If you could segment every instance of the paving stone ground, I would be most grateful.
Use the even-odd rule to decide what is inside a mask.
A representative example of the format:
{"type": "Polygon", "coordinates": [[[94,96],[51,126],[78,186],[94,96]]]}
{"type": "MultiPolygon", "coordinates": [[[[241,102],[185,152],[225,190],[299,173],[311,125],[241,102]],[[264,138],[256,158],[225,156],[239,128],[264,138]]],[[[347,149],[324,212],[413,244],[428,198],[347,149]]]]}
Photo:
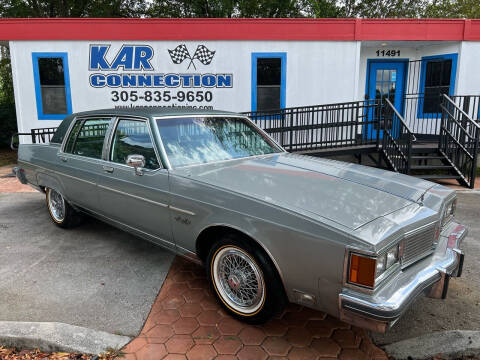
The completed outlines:
{"type": "Polygon", "coordinates": [[[323,313],[291,304],[283,314],[261,326],[252,326],[236,320],[225,313],[215,298],[208,284],[203,268],[177,256],[139,336],[132,341],[123,349],[127,360],[165,359],[172,360],[237,359],[241,360],[294,359],[312,360],[317,359],[387,359],[386,354],[373,344],[364,330],[351,326],[323,313]]]}
{"type": "Polygon", "coordinates": [[[12,170],[13,166],[9,165],[0,167],[0,192],[7,192],[11,193],[16,192],[32,192],[37,191],[30,186],[22,184],[18,181],[16,177],[11,177],[8,175],[12,174],[12,170]]]}

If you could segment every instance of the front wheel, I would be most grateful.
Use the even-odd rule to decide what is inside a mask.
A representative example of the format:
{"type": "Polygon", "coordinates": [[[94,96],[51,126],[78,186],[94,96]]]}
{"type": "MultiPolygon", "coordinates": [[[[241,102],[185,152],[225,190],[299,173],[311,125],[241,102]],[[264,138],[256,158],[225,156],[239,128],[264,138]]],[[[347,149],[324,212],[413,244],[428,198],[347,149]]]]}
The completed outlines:
{"type": "Polygon", "coordinates": [[[77,225],[81,222],[82,217],[71,205],[66,202],[64,198],[60,193],[53,189],[47,187],[46,192],[46,201],[48,210],[51,218],[54,223],[58,226],[64,228],[68,228],[73,227],[77,225]]]}
{"type": "Polygon", "coordinates": [[[226,310],[235,317],[250,323],[262,323],[266,321],[285,307],[286,299],[280,279],[270,259],[257,247],[251,245],[235,234],[230,234],[225,236],[212,247],[207,258],[207,272],[217,296],[226,310]]]}

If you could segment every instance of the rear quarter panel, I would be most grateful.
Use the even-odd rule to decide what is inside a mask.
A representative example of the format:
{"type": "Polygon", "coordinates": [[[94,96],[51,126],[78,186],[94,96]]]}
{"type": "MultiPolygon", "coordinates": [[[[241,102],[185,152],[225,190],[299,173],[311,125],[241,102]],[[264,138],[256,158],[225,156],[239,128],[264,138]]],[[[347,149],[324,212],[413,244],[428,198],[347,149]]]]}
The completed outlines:
{"type": "Polygon", "coordinates": [[[60,145],[58,144],[20,144],[18,152],[18,157],[19,165],[24,169],[27,181],[33,185],[47,187],[55,189],[59,191],[63,194],[65,193],[61,180],[56,173],[58,159],[57,155],[60,145]]]}

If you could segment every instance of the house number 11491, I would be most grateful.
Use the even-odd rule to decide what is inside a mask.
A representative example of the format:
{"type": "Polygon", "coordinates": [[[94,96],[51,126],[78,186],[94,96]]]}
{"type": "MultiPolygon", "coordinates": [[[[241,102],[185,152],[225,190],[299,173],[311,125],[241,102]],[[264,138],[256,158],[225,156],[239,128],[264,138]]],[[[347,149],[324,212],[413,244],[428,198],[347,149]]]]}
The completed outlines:
{"type": "Polygon", "coordinates": [[[377,57],[399,57],[400,55],[400,50],[396,50],[392,49],[393,50],[377,50],[376,53],[377,57]]]}

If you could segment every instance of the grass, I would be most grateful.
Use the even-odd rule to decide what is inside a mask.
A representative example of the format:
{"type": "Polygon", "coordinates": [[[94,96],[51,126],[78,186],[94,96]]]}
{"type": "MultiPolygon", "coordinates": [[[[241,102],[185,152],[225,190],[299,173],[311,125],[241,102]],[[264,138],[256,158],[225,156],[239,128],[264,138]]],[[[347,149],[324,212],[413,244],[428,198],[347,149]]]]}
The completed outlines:
{"type": "Polygon", "coordinates": [[[16,164],[17,160],[17,152],[14,151],[8,148],[0,148],[0,167],[10,165],[16,164]]]}

